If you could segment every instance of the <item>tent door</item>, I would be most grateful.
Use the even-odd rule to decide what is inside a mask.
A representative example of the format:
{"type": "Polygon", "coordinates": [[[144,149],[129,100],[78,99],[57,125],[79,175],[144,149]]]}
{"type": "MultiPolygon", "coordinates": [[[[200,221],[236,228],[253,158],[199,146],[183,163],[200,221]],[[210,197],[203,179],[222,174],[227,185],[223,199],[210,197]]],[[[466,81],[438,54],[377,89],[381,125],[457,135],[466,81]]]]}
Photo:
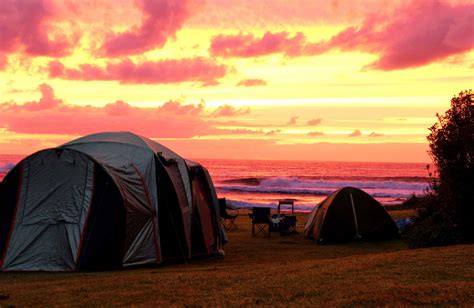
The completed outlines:
{"type": "Polygon", "coordinates": [[[71,150],[55,151],[49,150],[41,152],[27,160],[23,164],[20,192],[10,240],[7,244],[3,268],[9,270],[36,270],[55,271],[74,270],[80,244],[82,231],[89,210],[93,187],[94,163],[83,154],[71,150]]]}

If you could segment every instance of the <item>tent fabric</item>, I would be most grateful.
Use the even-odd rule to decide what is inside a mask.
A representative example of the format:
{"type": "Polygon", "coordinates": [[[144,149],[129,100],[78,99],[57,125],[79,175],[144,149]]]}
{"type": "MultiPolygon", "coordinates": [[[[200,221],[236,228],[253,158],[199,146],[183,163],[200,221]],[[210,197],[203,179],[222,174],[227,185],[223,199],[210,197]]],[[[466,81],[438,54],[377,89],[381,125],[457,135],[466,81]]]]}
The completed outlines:
{"type": "Polygon", "coordinates": [[[58,157],[54,151],[46,151],[34,156],[23,164],[20,191],[14,223],[8,247],[3,262],[3,267],[13,270],[55,270],[62,268],[73,271],[77,258],[81,234],[88,212],[92,194],[93,182],[93,164],[85,155],[72,151],[67,151],[58,157]],[[51,169],[58,170],[55,174],[50,173],[51,169]],[[52,245],[56,242],[62,245],[52,245]]]}
{"type": "Polygon", "coordinates": [[[195,244],[192,252],[193,256],[200,256],[209,254],[212,251],[219,249],[219,243],[220,239],[228,240],[223,234],[219,218],[219,209],[217,196],[208,172],[204,167],[192,161],[187,160],[186,162],[190,171],[190,178],[193,195],[193,223],[194,227],[201,231],[200,234],[192,233],[196,237],[192,239],[195,244]]]}
{"type": "Polygon", "coordinates": [[[363,191],[359,189],[351,187],[346,187],[336,191],[327,197],[320,205],[315,207],[309,216],[305,226],[305,234],[307,238],[314,239],[321,243],[348,241],[357,239],[362,240],[389,239],[398,237],[398,230],[393,220],[380,203],[363,191]]]}
{"type": "Polygon", "coordinates": [[[99,133],[74,140],[59,147],[35,153],[18,164],[4,179],[2,185],[19,191],[16,198],[10,192],[5,200],[0,203],[0,213],[6,213],[5,223],[9,226],[0,229],[1,270],[32,270],[63,271],[80,270],[81,266],[99,269],[106,264],[107,257],[118,259],[100,247],[102,242],[109,241],[113,251],[120,250],[121,266],[161,263],[171,259],[192,257],[194,232],[205,234],[207,239],[212,233],[212,245],[208,245],[205,255],[211,255],[221,249],[225,238],[218,220],[217,198],[210,177],[199,181],[200,186],[193,185],[190,179],[191,169],[206,170],[195,162],[190,169],[185,160],[169,149],[151,140],[129,133],[99,133]],[[192,229],[193,218],[200,215],[200,228],[192,229]],[[110,229],[115,230],[116,238],[112,239],[113,234],[110,229]],[[206,192],[203,199],[202,191],[206,192]]]}

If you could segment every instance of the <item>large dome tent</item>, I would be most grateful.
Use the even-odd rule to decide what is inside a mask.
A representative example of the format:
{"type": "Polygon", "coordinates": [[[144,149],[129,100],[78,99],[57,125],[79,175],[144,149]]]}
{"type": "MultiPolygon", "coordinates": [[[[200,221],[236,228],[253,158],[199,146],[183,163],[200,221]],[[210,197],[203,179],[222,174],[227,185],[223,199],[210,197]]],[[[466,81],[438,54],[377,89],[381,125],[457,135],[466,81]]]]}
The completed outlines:
{"type": "Polygon", "coordinates": [[[5,270],[26,270],[65,271],[118,268],[125,266],[148,264],[158,264],[169,260],[186,259],[198,256],[209,256],[218,253],[224,243],[225,235],[218,222],[217,201],[214,188],[205,168],[196,163],[188,162],[169,149],[151,140],[131,133],[120,132],[94,134],[77,139],[56,148],[40,151],[26,158],[7,174],[3,181],[0,203],[0,269],[5,270]],[[197,170],[208,176],[193,176],[197,170]]]}
{"type": "Polygon", "coordinates": [[[365,192],[359,189],[351,187],[345,187],[334,192],[313,209],[308,218],[305,227],[305,234],[307,238],[315,240],[319,243],[326,243],[357,240],[373,240],[392,239],[398,237],[398,228],[391,217],[379,202],[365,192]]]}

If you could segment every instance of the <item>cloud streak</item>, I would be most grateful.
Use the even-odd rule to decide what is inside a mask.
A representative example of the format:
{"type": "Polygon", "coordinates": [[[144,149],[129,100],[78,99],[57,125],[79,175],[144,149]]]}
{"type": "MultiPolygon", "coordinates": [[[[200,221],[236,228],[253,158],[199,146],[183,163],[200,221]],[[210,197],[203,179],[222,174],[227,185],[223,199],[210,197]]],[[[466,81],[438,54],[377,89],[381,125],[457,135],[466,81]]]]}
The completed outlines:
{"type": "Polygon", "coordinates": [[[209,51],[212,56],[217,56],[226,58],[237,57],[258,57],[278,53],[282,53],[287,56],[293,56],[314,55],[322,53],[325,49],[322,43],[308,43],[305,36],[301,31],[293,35],[287,32],[277,32],[273,33],[268,31],[261,37],[256,37],[251,34],[223,35],[216,36],[212,39],[209,51]]]}
{"type": "Polygon", "coordinates": [[[311,131],[313,132],[308,132],[308,134],[306,135],[313,137],[321,136],[325,134],[324,133],[319,131],[311,131]]]}
{"type": "Polygon", "coordinates": [[[307,125],[310,126],[315,126],[319,125],[322,121],[322,119],[321,118],[317,118],[315,119],[311,119],[307,121],[307,125]]]}
{"type": "Polygon", "coordinates": [[[380,133],[372,132],[367,136],[372,137],[381,137],[385,135],[381,133],[380,133]]]}
{"type": "Polygon", "coordinates": [[[267,84],[268,83],[264,80],[260,79],[243,79],[237,83],[237,86],[247,87],[251,87],[266,86],[267,84]]]}
{"type": "Polygon", "coordinates": [[[217,82],[217,79],[224,77],[227,72],[227,67],[205,58],[200,57],[196,58],[188,58],[176,60],[145,61],[140,63],[136,63],[129,59],[122,60],[117,62],[109,62],[104,66],[89,64],[82,64],[75,68],[66,67],[61,61],[51,61],[46,69],[51,78],[58,78],[70,80],[81,80],[85,81],[98,80],[117,81],[123,84],[163,84],[189,82],[199,82],[205,84],[217,82]]]}
{"type": "Polygon", "coordinates": [[[237,108],[227,104],[220,106],[211,114],[211,116],[216,117],[231,117],[249,114],[250,113],[250,109],[249,107],[245,108],[246,107],[237,108]]]}

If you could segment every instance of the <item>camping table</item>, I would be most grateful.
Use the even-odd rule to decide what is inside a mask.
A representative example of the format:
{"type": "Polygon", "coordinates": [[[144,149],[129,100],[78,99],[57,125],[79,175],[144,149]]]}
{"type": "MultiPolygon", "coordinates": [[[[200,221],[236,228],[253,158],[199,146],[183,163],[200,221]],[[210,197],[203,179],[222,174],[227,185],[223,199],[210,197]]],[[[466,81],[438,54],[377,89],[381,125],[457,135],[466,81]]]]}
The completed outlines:
{"type": "Polygon", "coordinates": [[[281,199],[283,200],[279,200],[278,207],[278,214],[280,214],[280,209],[281,205],[291,205],[292,215],[294,212],[294,201],[291,199],[281,199]]]}

